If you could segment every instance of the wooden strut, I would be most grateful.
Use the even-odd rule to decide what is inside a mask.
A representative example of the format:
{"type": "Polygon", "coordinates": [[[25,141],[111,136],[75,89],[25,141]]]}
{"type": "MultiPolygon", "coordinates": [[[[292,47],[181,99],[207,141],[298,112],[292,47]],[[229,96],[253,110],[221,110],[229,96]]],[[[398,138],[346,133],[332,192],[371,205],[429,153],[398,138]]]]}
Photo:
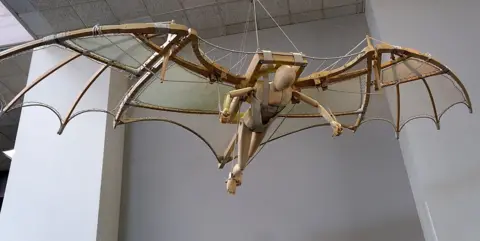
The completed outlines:
{"type": "Polygon", "coordinates": [[[381,61],[382,55],[378,53],[377,49],[372,44],[370,36],[367,35],[366,37],[368,45],[369,48],[374,50],[373,61],[373,68],[375,76],[375,80],[374,85],[375,91],[378,91],[379,89],[380,84],[382,83],[381,72],[381,61]]]}
{"type": "Polygon", "coordinates": [[[440,122],[436,106],[433,95],[431,91],[430,87],[425,79],[426,78],[422,78],[422,80],[428,92],[432,106],[434,114],[435,122],[437,129],[440,129],[440,125],[439,124],[440,122]]]}
{"type": "Polygon", "coordinates": [[[397,83],[395,87],[396,87],[397,103],[397,112],[396,129],[397,135],[400,131],[400,130],[401,106],[400,88],[400,83],[397,83]]]}
{"type": "Polygon", "coordinates": [[[371,83],[372,59],[372,54],[370,53],[367,57],[367,71],[366,78],[367,76],[365,92],[364,96],[364,100],[362,101],[361,112],[358,116],[354,126],[349,127],[349,129],[354,129],[352,130],[356,131],[358,127],[359,127],[363,120],[368,107],[370,96],[371,83]]]}
{"type": "Polygon", "coordinates": [[[89,80],[86,85],[83,89],[78,95],[72,106],[63,120],[62,120],[60,128],[57,133],[58,134],[62,134],[63,131],[70,120],[70,118],[74,110],[82,98],[88,90],[103,72],[109,67],[111,66],[107,65],[103,65],[89,80]]]}
{"type": "MultiPolygon", "coordinates": [[[[116,113],[114,123],[114,128],[120,122],[120,118],[125,110],[125,106],[129,105],[131,100],[146,82],[153,77],[153,73],[147,71],[134,85],[126,94],[120,104],[119,109],[116,113]]],[[[188,35],[181,39],[177,36],[170,41],[166,46],[171,46],[170,48],[176,46],[171,55],[174,55],[180,51],[184,47],[189,43],[190,43],[192,39],[192,35],[188,35]]],[[[152,72],[158,71],[158,70],[162,65],[163,61],[161,59],[153,64],[152,72]]],[[[160,48],[156,51],[161,50],[164,54],[168,49],[164,49],[155,45],[155,44],[150,42],[151,46],[155,48],[160,48]]]]}
{"type": "Polygon", "coordinates": [[[25,94],[43,80],[59,69],[82,55],[78,53],[75,53],[46,72],[40,76],[28,85],[10,101],[8,105],[4,108],[3,112],[8,112],[11,107],[25,94]]]}

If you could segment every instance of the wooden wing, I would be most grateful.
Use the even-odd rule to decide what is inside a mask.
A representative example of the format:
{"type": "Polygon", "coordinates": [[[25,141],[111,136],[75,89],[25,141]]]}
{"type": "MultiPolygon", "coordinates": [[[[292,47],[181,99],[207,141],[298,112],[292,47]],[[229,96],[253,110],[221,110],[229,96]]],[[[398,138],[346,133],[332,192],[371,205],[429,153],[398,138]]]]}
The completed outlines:
{"type": "MultiPolygon", "coordinates": [[[[296,86],[319,101],[323,105],[332,109],[333,113],[339,116],[339,121],[345,127],[354,131],[358,129],[364,123],[375,120],[385,121],[391,124],[397,135],[407,123],[415,119],[424,118],[430,119],[439,127],[441,117],[450,108],[458,104],[464,104],[471,112],[472,108],[468,93],[460,80],[451,70],[428,54],[424,54],[412,49],[399,47],[384,43],[373,46],[371,38],[367,37],[368,46],[361,51],[355,59],[347,62],[341,67],[314,73],[306,77],[301,78],[296,82],[296,86]],[[346,93],[355,93],[362,98],[357,101],[346,93]],[[344,120],[341,116],[347,116],[354,117],[344,120]],[[313,87],[321,90],[314,93],[313,87]]],[[[286,114],[287,118],[297,118],[310,112],[303,108],[300,113],[286,114]]]]}
{"type": "Polygon", "coordinates": [[[245,78],[241,75],[234,74],[209,58],[200,48],[200,40],[195,30],[170,22],[153,23],[98,26],[56,34],[13,47],[0,52],[0,76],[2,83],[9,83],[0,88],[1,119],[7,123],[18,118],[21,109],[28,107],[41,107],[51,111],[58,118],[59,124],[58,135],[68,130],[67,126],[77,117],[85,113],[98,112],[112,115],[115,126],[144,121],[159,121],[175,124],[193,133],[208,145],[218,160],[218,156],[222,154],[236,130],[236,125],[221,125],[218,119],[219,107],[226,93],[245,78]],[[117,88],[122,95],[114,96],[110,107],[106,110],[92,100],[92,95],[99,94],[96,87],[105,83],[108,77],[113,83],[113,88],[117,88]],[[62,103],[38,94],[46,91],[62,96],[62,103]],[[86,81],[72,83],[69,77],[73,75],[86,81]],[[37,63],[35,68],[29,68],[31,58],[37,63]],[[96,71],[85,71],[85,66],[90,67],[96,71]],[[43,63],[40,59],[49,59],[43,63]]]}

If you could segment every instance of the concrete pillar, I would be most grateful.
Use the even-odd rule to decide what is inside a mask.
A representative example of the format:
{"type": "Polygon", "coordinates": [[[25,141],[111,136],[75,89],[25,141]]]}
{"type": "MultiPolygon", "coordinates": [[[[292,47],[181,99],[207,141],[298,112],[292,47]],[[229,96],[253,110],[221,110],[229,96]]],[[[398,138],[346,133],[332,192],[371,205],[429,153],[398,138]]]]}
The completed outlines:
{"type": "MultiPolygon", "coordinates": [[[[478,60],[480,53],[478,46],[480,31],[477,24],[480,20],[478,12],[480,1],[416,0],[395,1],[391,0],[368,0],[366,8],[366,14],[369,26],[373,36],[396,45],[413,48],[423,52],[427,52],[453,70],[465,85],[470,94],[474,113],[469,115],[466,106],[456,106],[444,115],[441,120],[441,131],[436,131],[432,122],[427,120],[419,120],[409,123],[401,135],[401,147],[426,241],[476,241],[480,235],[480,174],[480,157],[478,153],[480,132],[478,108],[480,104],[480,83],[478,79],[478,60]]],[[[414,90],[403,95],[405,96],[420,94],[414,90]]]]}
{"type": "MultiPolygon", "coordinates": [[[[62,135],[57,135],[59,124],[57,117],[46,108],[33,107],[22,110],[15,147],[16,152],[12,162],[2,210],[0,214],[0,240],[71,241],[117,240],[123,154],[124,131],[122,127],[112,130],[112,118],[103,113],[87,113],[72,120],[65,129],[62,135]]],[[[75,99],[90,77],[100,68],[99,64],[82,57],[75,60],[47,78],[25,96],[25,101],[41,101],[56,107],[62,115],[66,114],[75,99]]],[[[107,69],[90,88],[76,110],[80,110],[92,108],[113,109],[123,87],[118,84],[126,83],[118,73],[107,69]]],[[[47,48],[33,52],[28,82],[69,56],[72,53],[56,48],[47,48]]]]}

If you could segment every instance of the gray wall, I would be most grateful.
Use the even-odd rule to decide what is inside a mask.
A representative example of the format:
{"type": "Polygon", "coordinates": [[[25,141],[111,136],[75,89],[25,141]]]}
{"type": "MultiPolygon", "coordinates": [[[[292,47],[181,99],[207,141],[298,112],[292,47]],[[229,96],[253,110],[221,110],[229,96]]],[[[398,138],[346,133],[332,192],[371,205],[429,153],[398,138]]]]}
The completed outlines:
{"type": "MultiPolygon", "coordinates": [[[[202,240],[261,241],[372,241],[376,240],[403,241],[421,241],[423,237],[398,142],[387,124],[365,125],[354,135],[348,132],[339,138],[331,139],[331,128],[314,129],[296,134],[277,141],[266,147],[244,174],[244,182],[234,197],[226,193],[224,181],[229,170],[217,170],[215,161],[205,145],[190,133],[178,127],[163,123],[138,123],[130,125],[127,129],[122,197],[120,241],[140,240],[145,241],[167,240],[171,241],[202,240]]],[[[360,15],[283,27],[304,54],[320,56],[335,56],[345,53],[363,39],[368,31],[365,16],[360,15]]],[[[294,51],[278,29],[271,29],[260,32],[261,45],[280,51],[294,51]]],[[[241,36],[230,36],[224,38],[211,40],[224,46],[237,48],[241,36]]],[[[255,50],[254,34],[250,34],[247,50],[255,50]]],[[[385,105],[376,111],[389,111],[385,105]]]]}
{"type": "MultiPolygon", "coordinates": [[[[407,0],[403,1],[385,0],[369,0],[366,8],[368,23],[374,35],[392,44],[414,48],[422,52],[427,52],[454,71],[469,91],[474,110],[474,114],[469,114],[465,106],[459,105],[453,108],[441,118],[441,131],[436,131],[431,121],[422,120],[415,121],[407,125],[401,140],[401,146],[424,232],[428,241],[454,240],[459,241],[478,241],[480,234],[480,175],[480,158],[478,154],[480,127],[480,117],[478,113],[480,85],[478,74],[478,60],[480,53],[478,46],[480,35],[480,16],[478,12],[480,8],[480,1],[470,0],[451,1],[447,0],[407,0]]],[[[405,92],[405,96],[423,94],[413,91],[405,92]]]]}

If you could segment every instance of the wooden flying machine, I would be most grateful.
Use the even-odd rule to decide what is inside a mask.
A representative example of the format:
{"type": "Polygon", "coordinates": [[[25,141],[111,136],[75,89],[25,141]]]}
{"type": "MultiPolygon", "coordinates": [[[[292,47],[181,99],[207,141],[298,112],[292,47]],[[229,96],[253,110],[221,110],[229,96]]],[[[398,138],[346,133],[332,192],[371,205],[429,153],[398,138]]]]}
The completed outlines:
{"type": "Polygon", "coordinates": [[[454,73],[444,65],[427,54],[414,50],[384,43],[374,44],[375,39],[368,36],[361,42],[367,44],[360,51],[339,57],[329,58],[310,57],[300,52],[293,53],[258,50],[253,52],[235,51],[215,45],[200,38],[195,30],[173,22],[164,22],[99,26],[55,34],[0,51],[0,65],[7,64],[16,56],[49,48],[59,48],[70,53],[69,57],[44,73],[30,80],[26,86],[10,98],[4,94],[1,114],[5,115],[22,107],[40,106],[52,110],[60,120],[59,134],[63,133],[67,125],[76,117],[87,112],[102,112],[112,115],[114,126],[143,121],[161,121],[176,124],[197,135],[214,153],[220,168],[237,159],[226,182],[228,192],[234,194],[237,186],[241,185],[243,170],[265,144],[293,133],[318,126],[330,126],[335,137],[345,130],[356,131],[363,123],[373,120],[387,121],[392,125],[394,132],[398,134],[406,123],[417,118],[429,118],[439,127],[440,119],[444,112],[455,104],[465,104],[471,112],[472,106],[466,89],[454,73]],[[27,93],[35,90],[37,86],[79,58],[87,58],[99,64],[99,68],[79,91],[70,108],[62,111],[40,100],[22,101],[27,93]],[[81,100],[103,72],[108,69],[119,70],[128,75],[131,84],[114,109],[93,109],[77,110],[81,100]],[[212,60],[201,48],[201,44],[224,51],[249,56],[250,64],[234,73],[235,66],[212,60]],[[229,141],[215,144],[217,136],[209,139],[191,119],[207,117],[224,126],[229,126],[229,141]],[[381,101],[391,106],[392,115],[384,116],[368,115],[369,104],[381,101]],[[309,61],[324,61],[336,60],[331,66],[322,70],[305,73],[309,61]],[[131,114],[133,109],[148,109],[151,116],[135,117],[131,114]],[[422,93],[415,96],[402,96],[402,88],[422,93]],[[378,99],[376,94],[382,94],[387,98],[378,99]],[[240,111],[245,104],[248,110],[240,111]]]}

